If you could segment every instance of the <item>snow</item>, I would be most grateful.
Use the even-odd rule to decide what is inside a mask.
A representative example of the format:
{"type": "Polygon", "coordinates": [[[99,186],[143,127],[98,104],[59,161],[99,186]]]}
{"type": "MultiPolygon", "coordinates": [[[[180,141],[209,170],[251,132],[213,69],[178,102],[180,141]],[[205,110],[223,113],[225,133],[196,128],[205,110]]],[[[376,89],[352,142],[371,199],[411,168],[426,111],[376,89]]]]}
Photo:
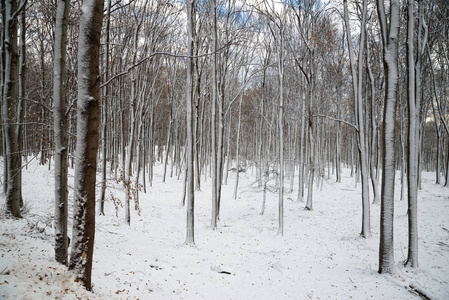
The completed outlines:
{"type": "MultiPolygon", "coordinates": [[[[396,273],[392,275],[378,275],[379,206],[373,204],[371,212],[372,238],[366,239],[358,237],[361,226],[361,184],[356,188],[348,170],[343,170],[342,183],[335,183],[334,178],[326,179],[321,190],[316,188],[314,192],[314,211],[305,211],[303,203],[285,200],[284,236],[277,236],[278,193],[268,193],[265,214],[260,216],[263,194],[251,183],[255,182],[252,170],[241,174],[238,200],[233,199],[233,184],[223,186],[222,207],[218,230],[212,231],[210,227],[211,193],[211,180],[201,182],[202,191],[195,193],[196,214],[195,235],[196,247],[185,246],[185,208],[181,206],[183,180],[169,177],[162,184],[163,164],[156,163],[153,187],[148,187],[147,193],[140,192],[140,214],[131,210],[131,226],[125,225],[124,208],[118,205],[118,218],[111,195],[124,201],[125,191],[122,185],[109,178],[105,208],[106,216],[96,216],[96,233],[92,281],[93,293],[85,291],[66,268],[54,262],[54,231],[52,227],[54,173],[34,159],[23,173],[24,198],[27,210],[22,220],[12,220],[4,216],[4,194],[0,195],[2,210],[0,217],[0,298],[11,299],[202,299],[420,299],[406,287],[413,286],[434,299],[449,299],[449,189],[433,183],[434,173],[423,173],[423,189],[419,194],[419,271],[415,272],[402,266],[407,254],[407,201],[399,201],[400,188],[396,186],[395,217],[395,245],[396,273]]],[[[69,185],[72,189],[74,171],[70,169],[69,185]]],[[[73,203],[73,192],[71,188],[69,209],[73,203]]],[[[295,198],[296,190],[284,197],[295,198]]]]}

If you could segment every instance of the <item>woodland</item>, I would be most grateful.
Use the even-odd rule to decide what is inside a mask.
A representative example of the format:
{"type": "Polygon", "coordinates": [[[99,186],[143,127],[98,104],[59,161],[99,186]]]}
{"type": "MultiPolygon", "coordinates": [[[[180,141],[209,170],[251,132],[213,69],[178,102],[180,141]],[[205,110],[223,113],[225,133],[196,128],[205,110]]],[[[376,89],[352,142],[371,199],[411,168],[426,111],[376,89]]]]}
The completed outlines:
{"type": "MultiPolygon", "coordinates": [[[[146,228],[168,220],[184,233],[174,250],[165,250],[175,257],[197,257],[204,244],[203,236],[212,239],[211,253],[228,227],[261,227],[260,232],[244,235],[238,230],[221,239],[244,241],[260,234],[268,245],[242,255],[266,255],[274,244],[300,246],[302,237],[297,230],[289,239],[296,222],[317,220],[311,236],[335,225],[349,227],[353,255],[366,246],[376,258],[369,280],[404,281],[411,276],[422,285],[397,283],[408,296],[428,299],[449,297],[445,267],[449,258],[449,224],[446,216],[449,211],[449,4],[448,0],[341,0],[331,1],[309,0],[186,0],[1,0],[1,162],[1,230],[0,250],[13,262],[11,239],[34,239],[33,245],[43,239],[51,253],[47,263],[78,287],[65,288],[80,298],[107,298],[110,293],[123,298],[150,298],[144,292],[124,295],[119,285],[113,292],[95,290],[96,238],[105,232],[144,236],[146,228]],[[442,250],[427,250],[426,263],[430,254],[440,257],[436,266],[419,274],[422,244],[437,243],[442,250]],[[243,212],[254,199],[257,204],[256,216],[271,216],[265,221],[251,221],[245,225],[243,212]],[[349,222],[333,217],[326,205],[341,205],[345,210],[335,208],[336,217],[350,211],[349,222]],[[45,217],[36,213],[37,207],[47,210],[45,217]],[[400,245],[401,261],[398,257],[397,239],[405,243],[400,245]],[[429,282],[437,282],[434,289],[427,289],[429,282]],[[346,196],[351,205],[339,201],[346,196]],[[234,216],[235,225],[225,223],[234,216]],[[400,231],[395,227],[399,217],[400,231]]],[[[320,298],[311,292],[300,296],[288,286],[283,294],[220,294],[225,298],[320,298]]],[[[0,268],[0,295],[13,298],[22,289],[3,282],[19,260],[0,268]]],[[[157,294],[159,298],[208,298],[215,295],[213,286],[207,294],[157,294]]],[[[217,273],[236,277],[238,270],[228,270],[219,264],[210,268],[217,273]]],[[[269,267],[278,271],[294,268],[280,259],[269,267]]],[[[324,290],[327,298],[346,299],[351,295],[324,290]]],[[[170,268],[156,261],[149,266],[152,272],[170,268]]],[[[351,277],[336,290],[342,292],[355,283],[351,277]]],[[[125,245],[130,256],[141,251],[131,245],[125,245]]],[[[337,254],[345,251],[326,237],[337,254]]],[[[234,282],[227,291],[245,289],[234,282]]],[[[358,299],[369,298],[358,291],[353,296],[358,299]]],[[[169,224],[161,235],[174,233],[169,224]]],[[[288,254],[290,250],[280,249],[276,253],[288,254]]],[[[404,298],[400,293],[389,298],[404,298]]]]}

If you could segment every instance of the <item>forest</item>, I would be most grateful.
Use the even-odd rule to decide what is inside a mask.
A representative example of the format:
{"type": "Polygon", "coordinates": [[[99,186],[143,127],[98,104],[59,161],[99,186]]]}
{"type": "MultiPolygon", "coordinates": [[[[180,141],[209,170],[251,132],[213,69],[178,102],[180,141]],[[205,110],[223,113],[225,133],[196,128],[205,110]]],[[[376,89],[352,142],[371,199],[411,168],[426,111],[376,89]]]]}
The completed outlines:
{"type": "Polygon", "coordinates": [[[168,299],[336,299],[415,299],[448,299],[449,264],[449,2],[445,0],[205,0],[1,0],[1,123],[0,260],[0,296],[9,299],[49,296],[58,299],[151,298],[168,299]],[[126,275],[135,279],[122,281],[126,275]]]}

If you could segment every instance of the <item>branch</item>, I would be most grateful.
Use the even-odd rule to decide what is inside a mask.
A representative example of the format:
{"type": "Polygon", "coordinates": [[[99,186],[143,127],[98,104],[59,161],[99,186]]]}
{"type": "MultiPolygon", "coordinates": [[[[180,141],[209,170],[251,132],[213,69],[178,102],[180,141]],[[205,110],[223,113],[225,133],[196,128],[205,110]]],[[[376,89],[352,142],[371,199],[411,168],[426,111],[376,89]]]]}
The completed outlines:
{"type": "Polygon", "coordinates": [[[315,117],[323,117],[328,119],[334,121],[340,122],[349,126],[353,128],[358,132],[359,130],[357,126],[349,122],[344,120],[331,117],[326,115],[316,114],[312,116],[315,117]]]}
{"type": "Polygon", "coordinates": [[[21,1],[20,5],[16,11],[14,13],[11,18],[13,21],[18,15],[19,14],[20,14],[23,9],[25,9],[27,2],[27,0],[22,0],[24,1],[21,1]]]}
{"type": "Polygon", "coordinates": [[[112,82],[114,80],[122,76],[127,74],[135,68],[137,67],[148,60],[158,55],[163,55],[171,57],[180,58],[199,58],[212,55],[219,52],[225,48],[229,46],[230,45],[225,45],[216,51],[203,54],[201,54],[193,56],[189,56],[185,54],[178,54],[167,52],[159,51],[161,52],[154,52],[147,56],[143,58],[139,61],[133,65],[128,68],[127,70],[115,75],[115,76],[111,77],[108,81],[100,85],[100,89],[106,86],[112,82]]]}
{"type": "Polygon", "coordinates": [[[431,68],[431,71],[433,86],[434,97],[436,102],[440,119],[444,126],[446,132],[449,136],[449,129],[446,121],[444,115],[443,117],[442,109],[440,105],[440,100],[439,102],[438,97],[436,87],[434,70],[433,65],[431,58],[431,54],[429,48],[429,46],[426,46],[427,50],[431,68]]]}
{"type": "Polygon", "coordinates": [[[431,298],[423,291],[419,288],[411,284],[410,283],[409,287],[406,287],[409,291],[417,295],[423,299],[430,300],[431,298]]]}
{"type": "Polygon", "coordinates": [[[123,5],[119,6],[115,8],[113,7],[117,5],[121,2],[120,0],[118,1],[111,6],[111,8],[114,8],[110,13],[116,12],[115,11],[123,8],[127,6],[128,6],[134,2],[135,2],[135,0],[131,0],[127,3],[123,5]]]}

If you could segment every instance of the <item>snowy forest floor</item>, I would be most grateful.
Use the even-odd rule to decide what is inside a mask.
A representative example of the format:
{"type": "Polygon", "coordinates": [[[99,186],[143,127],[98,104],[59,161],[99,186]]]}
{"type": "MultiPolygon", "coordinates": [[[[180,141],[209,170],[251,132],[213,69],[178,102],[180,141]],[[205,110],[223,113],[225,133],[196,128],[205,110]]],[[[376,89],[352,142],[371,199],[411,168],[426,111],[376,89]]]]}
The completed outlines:
{"type": "MultiPolygon", "coordinates": [[[[52,219],[54,192],[54,172],[34,161],[23,172],[23,195],[26,211],[22,220],[11,220],[4,215],[5,197],[0,194],[0,298],[11,299],[419,299],[412,287],[424,293],[432,299],[449,299],[449,189],[434,184],[435,173],[423,173],[422,189],[419,194],[419,272],[414,272],[401,266],[407,255],[407,200],[400,201],[399,175],[397,179],[395,210],[395,247],[396,273],[392,275],[378,275],[379,220],[380,205],[371,205],[372,238],[366,239],[358,237],[361,226],[361,184],[349,176],[349,170],[344,170],[342,183],[335,183],[334,176],[323,181],[322,189],[315,187],[313,211],[304,211],[304,203],[296,202],[296,187],[292,194],[285,194],[285,221],[284,236],[278,236],[278,194],[268,192],[265,214],[260,215],[263,194],[254,182],[254,175],[251,170],[242,174],[237,199],[232,198],[236,174],[231,172],[227,185],[223,187],[220,225],[216,232],[210,229],[211,180],[202,181],[202,190],[196,193],[195,221],[196,248],[185,246],[185,209],[181,204],[183,181],[167,176],[166,183],[162,183],[163,164],[156,164],[153,185],[140,194],[140,215],[132,209],[130,227],[124,221],[124,191],[121,183],[117,183],[112,177],[108,180],[106,216],[97,216],[93,272],[93,294],[84,290],[64,267],[54,262],[52,219]]],[[[72,190],[74,171],[70,170],[69,186],[72,190]]]]}

